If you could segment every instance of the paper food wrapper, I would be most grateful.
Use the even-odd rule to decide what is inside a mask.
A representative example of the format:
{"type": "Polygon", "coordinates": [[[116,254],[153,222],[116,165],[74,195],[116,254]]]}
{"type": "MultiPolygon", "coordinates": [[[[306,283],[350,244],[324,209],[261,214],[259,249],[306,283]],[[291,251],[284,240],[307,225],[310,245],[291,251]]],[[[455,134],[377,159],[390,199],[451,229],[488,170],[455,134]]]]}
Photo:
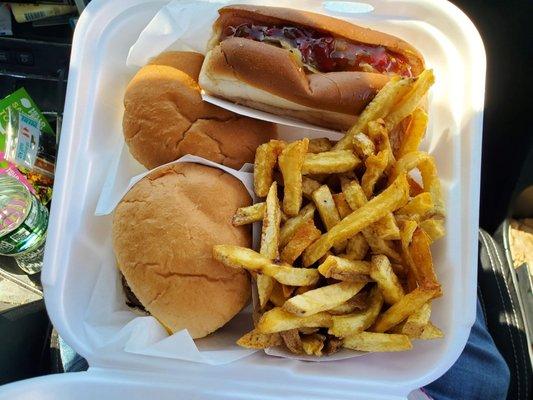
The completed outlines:
{"type": "MultiPolygon", "coordinates": [[[[130,49],[127,60],[127,66],[141,67],[147,64],[150,59],[165,51],[193,51],[205,54],[208,41],[212,33],[212,25],[218,16],[218,9],[230,3],[229,1],[189,0],[175,0],[160,10],[148,25],[141,33],[137,41],[130,49]]],[[[331,134],[339,133],[288,117],[283,117],[260,111],[202,93],[203,100],[242,115],[283,125],[331,134]]],[[[264,2],[244,0],[237,3],[264,5],[264,2]]],[[[275,4],[279,6],[290,6],[290,2],[286,4],[275,4]]]]}
{"type": "MultiPolygon", "coordinates": [[[[243,348],[236,344],[237,339],[253,328],[252,317],[252,306],[247,307],[225,326],[206,338],[193,340],[186,330],[170,335],[154,318],[126,307],[126,301],[114,255],[111,250],[105,255],[84,321],[87,333],[94,347],[105,348],[120,348],[129,353],[191,361],[215,365],[229,363],[245,357],[257,351],[243,348]]],[[[153,57],[164,51],[173,50],[194,51],[204,53],[207,41],[211,34],[211,26],[218,14],[217,9],[228,3],[219,1],[184,0],[172,2],[160,10],[140,35],[137,41],[130,49],[127,64],[134,67],[142,67],[153,57]]],[[[109,169],[95,212],[97,216],[109,215],[131,187],[150,172],[133,159],[126,146],[122,144],[120,155],[109,169]]],[[[272,115],[207,96],[206,100],[240,114],[277,123],[279,137],[289,141],[305,137],[313,138],[326,137],[337,140],[341,137],[339,133],[318,128],[308,124],[272,115]]],[[[246,165],[238,171],[195,156],[187,155],[172,163],[193,162],[221,169],[234,176],[244,184],[254,201],[252,165],[246,165]]],[[[333,355],[321,358],[302,355],[295,355],[282,348],[272,348],[265,350],[268,355],[308,361],[332,361],[354,357],[364,353],[343,350],[333,355]]],[[[256,249],[260,238],[260,224],[254,224],[253,235],[256,249]]]]}

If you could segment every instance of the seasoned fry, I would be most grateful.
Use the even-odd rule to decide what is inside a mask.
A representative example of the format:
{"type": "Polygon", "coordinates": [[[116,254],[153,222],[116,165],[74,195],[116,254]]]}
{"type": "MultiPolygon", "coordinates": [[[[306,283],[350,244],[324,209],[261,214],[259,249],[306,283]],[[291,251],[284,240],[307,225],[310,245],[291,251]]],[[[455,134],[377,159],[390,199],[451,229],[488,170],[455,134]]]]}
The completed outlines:
{"type": "Polygon", "coordinates": [[[232,220],[233,226],[239,226],[249,224],[256,222],[262,221],[264,214],[266,206],[266,202],[261,202],[250,206],[238,208],[232,220]]]}
{"type": "Polygon", "coordinates": [[[340,217],[336,207],[330,190],[328,186],[323,185],[313,193],[312,197],[321,218],[327,230],[331,230],[334,226],[340,222],[340,217]]]}
{"type": "Polygon", "coordinates": [[[297,329],[293,329],[279,333],[287,349],[291,352],[295,354],[302,354],[304,353],[301,339],[299,333],[297,329]]]}
{"type": "Polygon", "coordinates": [[[331,326],[332,318],[330,314],[323,312],[304,317],[297,316],[278,307],[276,307],[263,314],[257,325],[256,330],[262,333],[272,333],[301,328],[318,328],[323,327],[327,328],[331,326]]]}
{"type": "Polygon", "coordinates": [[[280,231],[280,246],[285,246],[300,227],[305,224],[309,221],[313,219],[315,210],[316,210],[314,204],[308,204],[302,208],[297,216],[291,218],[285,222],[280,231]]]}
{"type": "Polygon", "coordinates": [[[403,351],[412,349],[412,345],[410,339],[405,335],[368,332],[361,332],[344,338],[343,347],[359,351],[382,352],[403,351]]]}
{"type": "Polygon", "coordinates": [[[331,309],[345,302],[355,295],[365,286],[366,282],[341,282],[309,291],[303,294],[291,298],[285,302],[282,309],[299,316],[307,316],[331,309]]]}
{"type": "Polygon", "coordinates": [[[393,214],[391,213],[386,214],[386,215],[371,226],[372,232],[379,238],[385,240],[400,240],[400,232],[393,214]]]}
{"type": "Polygon", "coordinates": [[[431,194],[426,192],[424,192],[411,199],[407,204],[396,211],[397,214],[405,215],[415,220],[419,220],[432,210],[434,209],[434,206],[431,194]]]}
{"type": "Polygon", "coordinates": [[[338,193],[332,195],[334,202],[340,217],[340,220],[344,218],[352,212],[352,210],[346,200],[344,193],[338,193]]]}
{"type": "Polygon", "coordinates": [[[258,197],[265,197],[268,193],[268,191],[273,181],[273,172],[277,162],[278,156],[285,146],[285,142],[278,140],[271,140],[270,142],[260,145],[256,150],[254,166],[254,191],[258,197]]]}
{"type": "Polygon", "coordinates": [[[428,235],[421,229],[417,228],[414,232],[411,243],[409,246],[409,253],[412,260],[412,269],[415,277],[420,287],[427,289],[433,289],[441,292],[441,286],[436,276],[433,266],[432,257],[430,247],[431,241],[428,235]]]}
{"type": "Polygon", "coordinates": [[[378,317],[372,329],[374,332],[386,332],[396,325],[397,325],[414,313],[427,302],[440,294],[439,290],[428,290],[426,289],[418,288],[402,297],[401,300],[393,305],[378,317]]]}
{"type": "Polygon", "coordinates": [[[374,187],[378,180],[383,174],[388,164],[389,160],[389,155],[388,151],[382,150],[376,154],[368,157],[365,162],[366,170],[362,177],[361,181],[361,185],[366,197],[369,198],[373,196],[374,187]]]}
{"type": "Polygon", "coordinates": [[[417,77],[413,87],[401,100],[394,108],[392,112],[385,117],[386,125],[389,131],[393,129],[397,124],[409,115],[413,113],[420,103],[421,99],[423,98],[435,81],[435,78],[432,70],[425,70],[417,77]]]}
{"type": "Polygon", "coordinates": [[[350,150],[340,150],[338,151],[329,151],[316,154],[308,153],[305,157],[302,169],[302,174],[306,175],[319,174],[324,174],[341,173],[350,171],[357,167],[362,161],[350,150]]]}
{"type": "Polygon", "coordinates": [[[320,153],[330,151],[333,145],[330,139],[326,138],[316,138],[314,139],[310,139],[309,142],[308,149],[308,153],[320,153]]]}
{"type": "Polygon", "coordinates": [[[237,342],[238,345],[246,348],[257,349],[263,349],[267,348],[281,345],[283,343],[281,337],[278,333],[268,334],[262,333],[254,329],[241,337],[237,342]]]}
{"type": "Polygon", "coordinates": [[[363,260],[368,252],[369,245],[362,233],[358,233],[347,241],[346,252],[345,257],[351,260],[363,260]]]}
{"type": "Polygon", "coordinates": [[[333,278],[341,281],[354,282],[366,282],[370,280],[369,277],[371,270],[371,266],[369,262],[365,261],[355,261],[335,256],[328,256],[324,262],[317,268],[320,274],[327,278],[333,278]]]}
{"type": "Polygon", "coordinates": [[[218,261],[229,267],[236,268],[243,268],[252,271],[270,276],[282,284],[293,286],[306,286],[315,284],[319,278],[319,272],[313,269],[294,268],[286,264],[275,264],[269,259],[250,249],[238,246],[228,245],[215,245],[213,248],[213,257],[218,261]]]}
{"type": "Polygon", "coordinates": [[[410,337],[420,337],[429,321],[431,313],[431,303],[429,302],[424,304],[421,308],[414,313],[409,316],[403,325],[402,332],[410,337]]]}
{"type": "Polygon", "coordinates": [[[302,189],[303,195],[307,198],[311,199],[311,194],[321,186],[320,182],[317,181],[306,176],[302,176],[302,189]]]}
{"type": "Polygon", "coordinates": [[[332,316],[332,325],[328,332],[328,333],[339,337],[343,337],[364,331],[370,327],[374,323],[380,312],[383,305],[383,298],[379,288],[376,286],[372,288],[369,297],[368,306],[365,310],[346,315],[336,316],[332,316]]]}
{"type": "Polygon", "coordinates": [[[287,264],[293,264],[294,262],[310,244],[316,240],[321,236],[321,232],[315,226],[312,220],[310,220],[300,227],[283,249],[281,253],[280,259],[287,264]]]}
{"type": "Polygon", "coordinates": [[[365,109],[358,118],[356,124],[350,128],[343,138],[332,148],[338,150],[350,149],[353,144],[353,139],[355,135],[361,132],[366,133],[367,123],[386,116],[390,111],[394,105],[412,86],[415,82],[415,78],[409,78],[401,79],[398,77],[393,77],[378,93],[371,102],[365,109]]]}
{"type": "Polygon", "coordinates": [[[302,336],[301,341],[304,353],[309,355],[322,356],[322,351],[324,347],[325,339],[326,339],[324,335],[314,333],[312,334],[302,336]]]}
{"type": "Polygon", "coordinates": [[[353,140],[353,145],[355,153],[363,160],[372,155],[375,154],[376,150],[374,143],[366,134],[361,132],[354,135],[353,140]]]}
{"type": "Polygon", "coordinates": [[[370,274],[371,278],[376,282],[383,295],[384,301],[390,305],[397,303],[404,295],[404,291],[398,278],[392,269],[389,259],[383,255],[372,256],[370,274]]]}
{"type": "Polygon", "coordinates": [[[417,108],[412,114],[411,121],[407,130],[401,141],[400,146],[396,155],[398,159],[399,158],[412,151],[417,151],[426,131],[428,120],[428,116],[426,112],[421,108],[417,108]]]}
{"type": "Polygon", "coordinates": [[[300,209],[302,201],[302,168],[309,141],[307,138],[288,144],[281,153],[278,159],[279,167],[283,177],[284,187],[283,210],[289,216],[296,216],[300,209]]]}
{"type": "Polygon", "coordinates": [[[345,218],[306,249],[303,256],[303,264],[307,267],[314,263],[334,245],[343,242],[386,215],[388,213],[404,205],[407,201],[409,189],[406,176],[402,175],[395,180],[392,184],[377,196],[345,218]]]}
{"type": "Polygon", "coordinates": [[[430,238],[432,242],[436,241],[445,235],[445,231],[444,220],[440,219],[432,218],[433,219],[428,219],[420,222],[420,226],[424,231],[430,238]]]}
{"type": "Polygon", "coordinates": [[[357,310],[363,310],[367,309],[368,304],[368,294],[369,292],[365,290],[358,293],[353,297],[344,303],[340,304],[340,305],[327,311],[332,315],[343,315],[352,313],[357,310]]]}

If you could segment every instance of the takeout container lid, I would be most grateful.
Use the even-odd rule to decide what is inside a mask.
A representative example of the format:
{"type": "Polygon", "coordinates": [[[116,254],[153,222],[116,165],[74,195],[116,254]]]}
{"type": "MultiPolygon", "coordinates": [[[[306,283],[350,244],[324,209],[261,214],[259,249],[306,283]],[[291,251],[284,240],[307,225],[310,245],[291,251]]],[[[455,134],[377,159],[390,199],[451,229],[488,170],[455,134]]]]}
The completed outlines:
{"type": "MultiPolygon", "coordinates": [[[[169,0],[93,0],[80,17],[74,37],[62,134],[42,279],[48,313],[59,333],[74,349],[88,360],[90,367],[87,372],[43,377],[2,386],[0,397],[12,399],[106,399],[126,398],[132,400],[149,398],[232,399],[276,398],[405,399],[410,392],[440,377],[456,360],[465,346],[475,315],[478,215],[480,179],[482,122],[486,59],[482,41],[472,22],[455,6],[444,0],[362,0],[358,6],[344,0],[341,5],[344,10],[373,11],[365,13],[333,15],[400,36],[421,50],[429,67],[434,67],[438,81],[434,88],[443,100],[430,107],[429,137],[435,128],[445,126],[427,145],[435,157],[442,176],[448,205],[447,240],[434,246],[440,255],[438,269],[445,291],[444,298],[435,302],[435,321],[447,334],[442,341],[416,342],[412,351],[403,353],[368,354],[364,357],[326,363],[313,363],[270,357],[260,352],[228,365],[214,366],[127,353],[110,343],[108,347],[95,349],[86,337],[82,317],[98,272],[99,248],[110,241],[111,217],[94,217],[94,210],[108,167],[117,155],[121,132],[122,96],[125,86],[135,71],[126,67],[125,62],[129,48],[149,21],[169,0]]],[[[273,0],[260,3],[331,12],[334,1],[290,0],[273,0]]]]}

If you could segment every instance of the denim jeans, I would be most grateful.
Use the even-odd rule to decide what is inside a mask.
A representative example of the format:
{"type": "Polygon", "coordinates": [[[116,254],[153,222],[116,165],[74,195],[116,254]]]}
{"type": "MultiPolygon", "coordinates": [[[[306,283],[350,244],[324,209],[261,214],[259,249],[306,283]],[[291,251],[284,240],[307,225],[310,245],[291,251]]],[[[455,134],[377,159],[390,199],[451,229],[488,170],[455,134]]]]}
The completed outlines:
{"type": "Polygon", "coordinates": [[[509,369],[494,343],[487,329],[481,306],[478,299],[476,320],[473,326],[466,346],[456,363],[439,379],[423,388],[434,400],[474,400],[478,399],[489,400],[502,400],[506,399],[510,380],[509,369]]]}

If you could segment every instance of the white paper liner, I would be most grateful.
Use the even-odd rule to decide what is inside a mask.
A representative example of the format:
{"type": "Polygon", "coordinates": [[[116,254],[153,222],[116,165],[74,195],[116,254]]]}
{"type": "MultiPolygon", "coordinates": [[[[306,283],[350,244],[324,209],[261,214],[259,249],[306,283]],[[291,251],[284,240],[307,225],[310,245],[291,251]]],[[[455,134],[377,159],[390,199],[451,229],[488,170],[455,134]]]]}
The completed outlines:
{"type": "MultiPolygon", "coordinates": [[[[165,51],[193,51],[205,54],[207,43],[212,33],[212,25],[218,16],[218,9],[229,3],[229,1],[191,0],[176,0],[161,9],[141,33],[137,41],[130,49],[127,60],[127,66],[141,67],[147,64],[150,59],[165,51]]],[[[261,111],[202,93],[203,100],[242,115],[257,119],[298,128],[302,128],[325,133],[336,133],[330,130],[288,117],[284,117],[261,111]]],[[[244,1],[241,3],[255,3],[251,1],[244,1]]]]}

